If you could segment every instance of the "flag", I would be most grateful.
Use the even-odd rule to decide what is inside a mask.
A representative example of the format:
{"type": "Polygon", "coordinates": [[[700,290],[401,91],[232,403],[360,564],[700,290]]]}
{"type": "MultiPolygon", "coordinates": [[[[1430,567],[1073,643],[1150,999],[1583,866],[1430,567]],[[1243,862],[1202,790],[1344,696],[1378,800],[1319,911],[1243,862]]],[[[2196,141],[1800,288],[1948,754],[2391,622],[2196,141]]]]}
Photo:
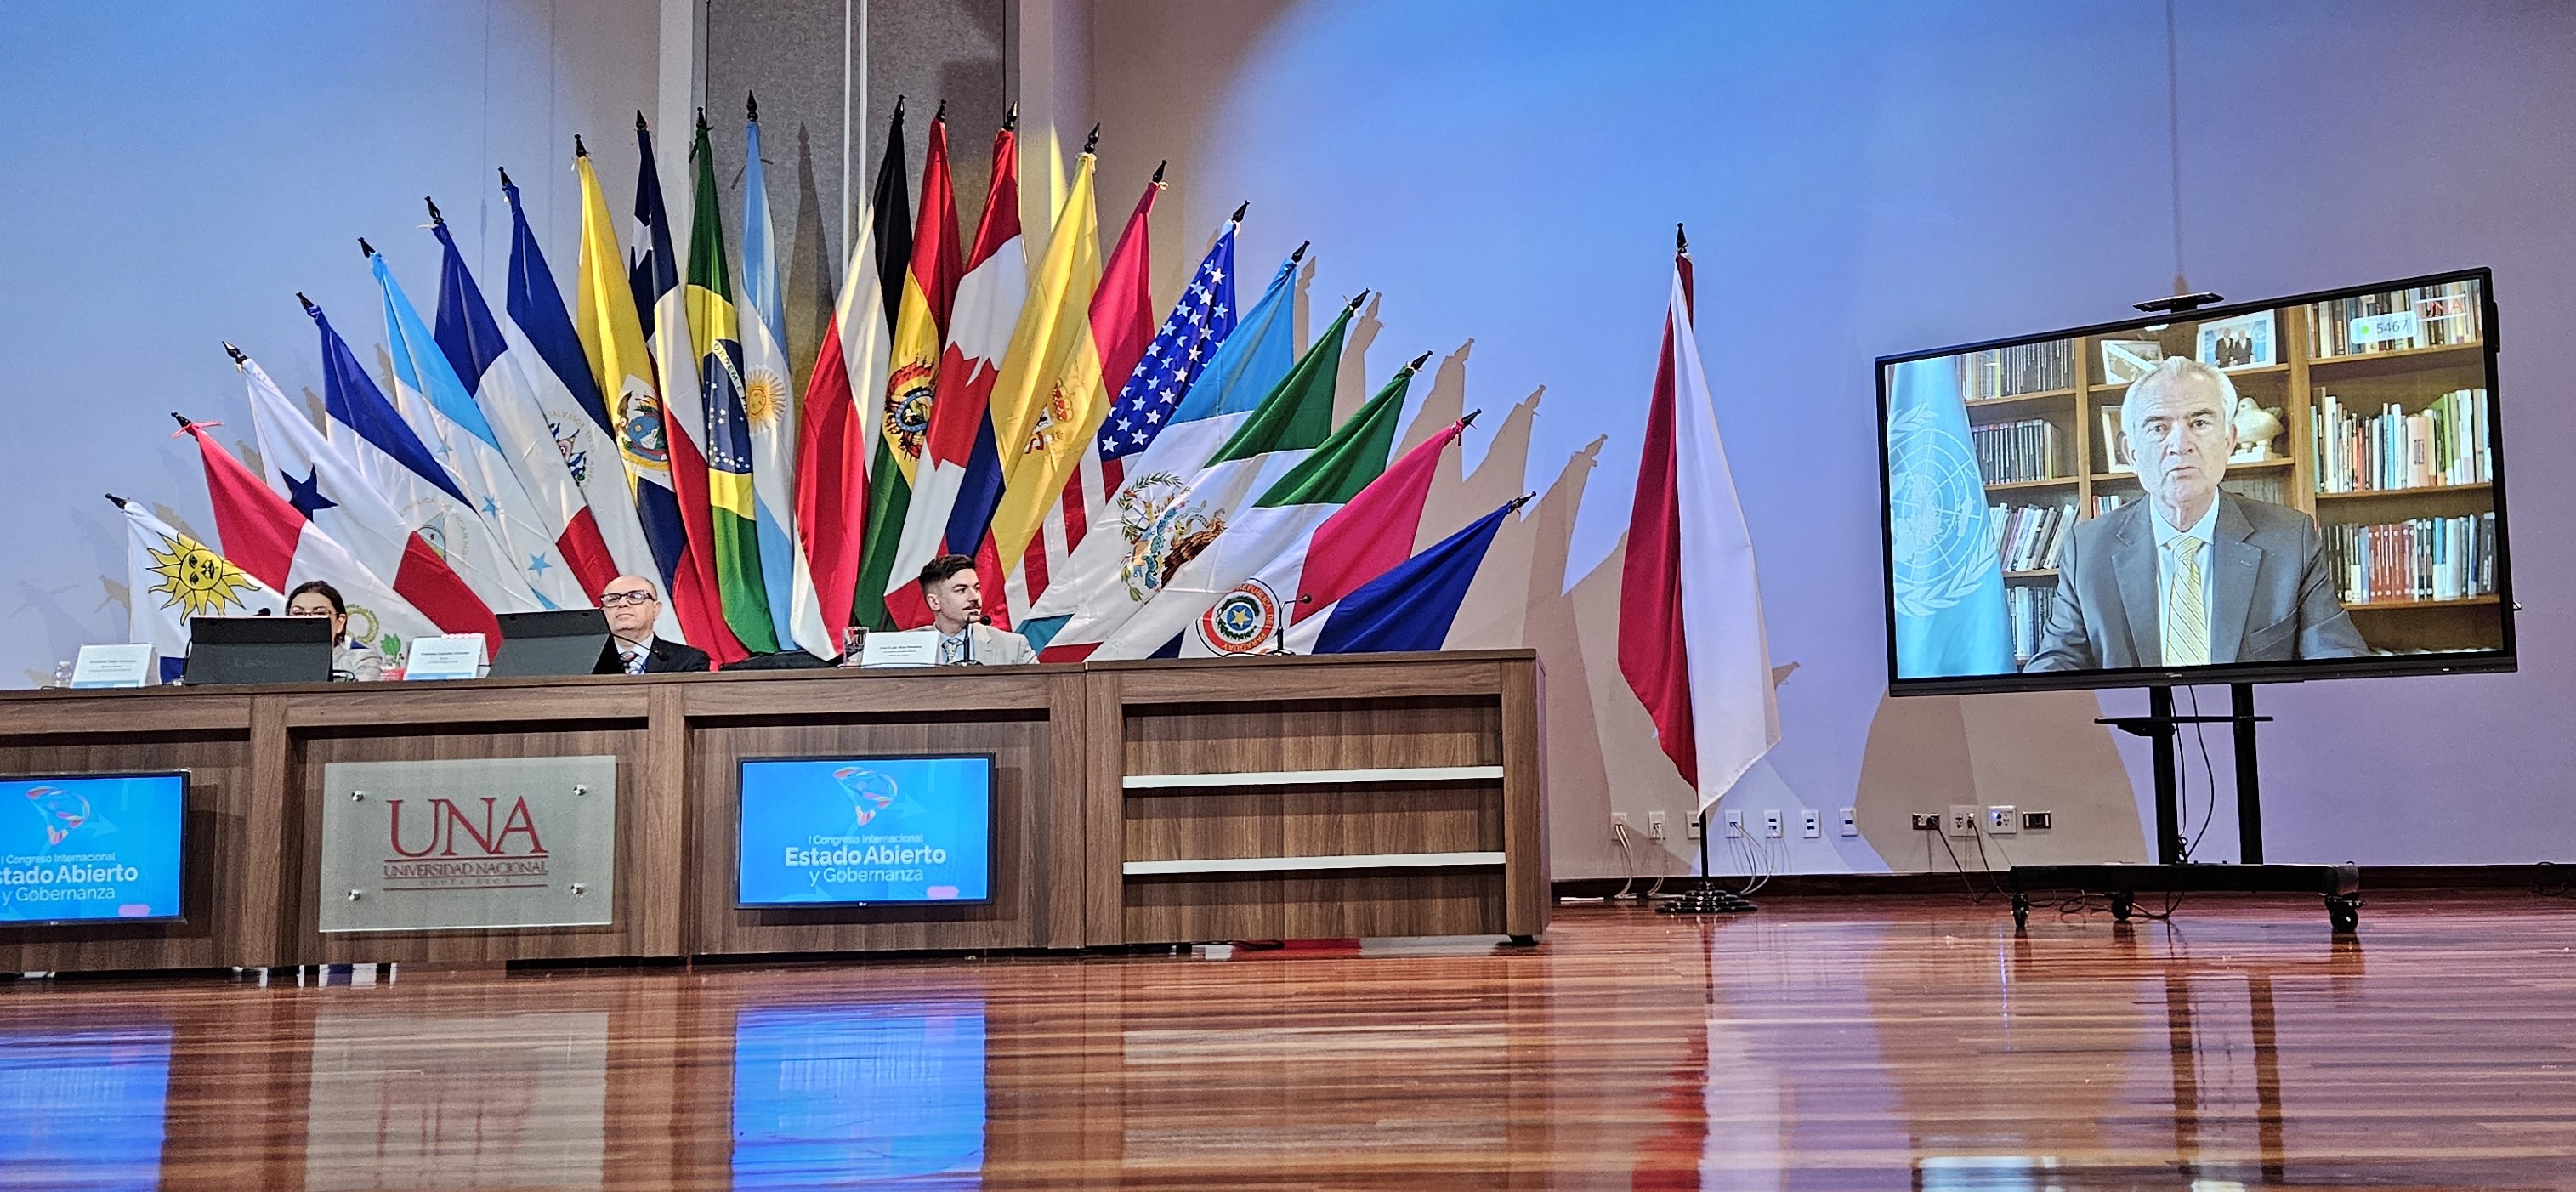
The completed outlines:
{"type": "Polygon", "coordinates": [[[881,287],[882,317],[891,333],[900,312],[905,279],[909,275],[914,231],[909,224],[910,210],[904,173],[907,154],[904,132],[904,96],[898,95],[889,123],[887,138],[872,199],[876,277],[881,287]]]}
{"type": "Polygon", "coordinates": [[[1294,275],[1306,249],[1303,245],[1283,263],[1239,327],[1234,327],[1232,259],[1237,222],[1230,222],[1202,265],[1146,356],[1152,366],[1141,381],[1133,377],[1103,428],[1104,477],[1113,469],[1118,478],[1098,519],[1102,531],[1084,537],[1018,629],[1043,650],[1075,610],[1111,599],[1126,601],[1125,581],[1132,577],[1159,583],[1159,576],[1131,575],[1126,565],[1151,528],[1146,512],[1176,484],[1185,486],[1294,364],[1294,275]],[[1146,441],[1133,442],[1136,427],[1119,430],[1121,420],[1141,421],[1146,441]],[[1113,432],[1122,439],[1113,465],[1110,442],[1113,432]],[[1195,326],[1184,315],[1202,314],[1195,326]],[[1118,533],[1104,532],[1113,521],[1118,533]]]}
{"type": "Polygon", "coordinates": [[[632,505],[652,559],[648,577],[660,581],[665,597],[654,632],[671,641],[689,641],[689,631],[681,622],[674,593],[687,542],[672,473],[667,417],[649,348],[604,193],[585,149],[576,137],[576,172],[582,197],[583,215],[577,290],[576,326],[596,392],[608,403],[610,434],[627,473],[632,505]]]}
{"type": "MultiPolygon", "coordinates": [[[[350,619],[349,634],[377,645],[389,659],[400,659],[401,643],[415,637],[438,635],[441,630],[253,474],[205,433],[202,424],[188,423],[184,429],[199,445],[223,559],[273,592],[288,592],[310,580],[326,581],[342,594],[350,619]]],[[[486,639],[487,645],[498,645],[497,628],[486,639]]]]}
{"type": "MultiPolygon", "coordinates": [[[[1109,408],[1095,441],[1100,487],[1104,494],[1114,494],[1122,488],[1127,461],[1148,450],[1172,419],[1196,377],[1232,331],[1236,322],[1234,251],[1243,211],[1239,210],[1221,230],[1174,305],[1130,368],[1109,408]]],[[[1117,253],[1104,278],[1119,275],[1117,253]]],[[[1108,498],[1103,496],[1092,509],[1105,508],[1108,498]]]]}
{"type": "MultiPolygon", "coordinates": [[[[1030,286],[1020,223],[1015,112],[996,133],[986,201],[948,319],[936,384],[939,399],[931,409],[909,508],[885,582],[884,599],[889,620],[903,629],[926,626],[932,617],[915,581],[922,567],[939,554],[977,551],[999,493],[1000,465],[989,415],[989,398],[1030,286]]],[[[980,555],[978,569],[987,591],[1002,592],[1005,584],[997,560],[987,550],[980,555]]]]}
{"type": "Polygon", "coordinates": [[[1293,627],[1287,635],[1290,652],[1326,654],[1339,653],[1433,651],[1442,648],[1469,589],[1505,517],[1517,511],[1530,497],[1522,496],[1511,501],[1372,580],[1293,627]]]}
{"type": "Polygon", "coordinates": [[[722,615],[733,637],[750,654],[777,653],[780,647],[770,619],[767,590],[758,549],[749,424],[743,408],[742,358],[721,222],[708,125],[701,110],[692,151],[695,185],[685,305],[700,373],[704,410],[704,449],[711,535],[704,547],[711,553],[722,615]]]}
{"type": "Polygon", "coordinates": [[[564,442],[568,431],[578,435],[581,416],[567,412],[561,420],[547,412],[526,363],[529,354],[515,351],[502,333],[445,224],[432,205],[433,231],[442,246],[441,280],[434,333],[436,341],[504,451],[540,525],[549,532],[581,595],[576,607],[586,606],[619,572],[569,464],[564,442]]]}
{"type": "Polygon", "coordinates": [[[1195,626],[1216,653],[1234,653],[1259,648],[1258,631],[1276,624],[1238,601],[1236,588],[1288,554],[1304,551],[1314,530],[1386,470],[1410,382],[1422,360],[1399,369],[1386,385],[1308,455],[1228,522],[1206,547],[1175,570],[1137,614],[1104,641],[1095,657],[1114,659],[1169,655],[1195,626]]]}
{"type": "Polygon", "coordinates": [[[795,521],[813,579],[818,616],[832,642],[844,642],[856,606],[857,578],[867,510],[869,433],[876,396],[884,390],[890,334],[882,312],[882,292],[868,219],[854,221],[862,240],[853,246],[836,305],[800,405],[795,473],[795,521]]]}
{"type": "Polygon", "coordinates": [[[773,627],[786,641],[823,659],[837,656],[841,647],[829,636],[816,602],[812,575],[798,543],[794,514],[794,459],[798,417],[788,354],[783,295],[773,226],[766,195],[756,101],[747,114],[742,286],[737,298],[743,356],[743,396],[751,447],[758,548],[773,627]]]}
{"type": "MultiPolygon", "coordinates": [[[[397,526],[413,531],[461,577],[488,611],[535,611],[544,607],[528,584],[525,572],[516,566],[434,450],[396,410],[327,319],[325,311],[306,300],[306,310],[317,326],[321,347],[328,439],[355,467],[359,476],[396,510],[397,526]]],[[[297,461],[311,467],[313,459],[297,461]]]]}
{"type": "Polygon", "coordinates": [[[633,215],[638,228],[629,252],[628,276],[653,359],[675,499],[686,542],[667,594],[691,643],[708,652],[719,665],[744,658],[746,652],[725,622],[716,565],[707,461],[703,452],[708,428],[701,376],[702,359],[690,329],[671,222],[659,182],[650,131],[640,110],[635,118],[640,167],[633,215]]]}
{"type": "Polygon", "coordinates": [[[222,557],[218,552],[168,526],[136,503],[112,495],[108,498],[124,513],[129,530],[128,581],[130,612],[129,642],[150,643],[159,659],[159,681],[168,684],[181,676],[191,642],[189,619],[198,616],[283,615],[287,598],[222,557]]]}
{"type": "Polygon", "coordinates": [[[603,400],[569,312],[527,220],[518,189],[503,170],[501,178],[513,223],[502,334],[510,352],[519,362],[568,472],[579,490],[615,572],[649,577],[660,574],[639,518],[624,454],[617,450],[617,422],[603,400]]]}
{"type": "Polygon", "coordinates": [[[513,471],[497,437],[379,252],[368,256],[382,296],[396,407],[459,483],[470,504],[544,608],[588,607],[593,601],[560,554],[550,529],[513,471]]]}
{"type": "Polygon", "coordinates": [[[924,438],[937,405],[936,382],[943,351],[943,335],[962,273],[943,110],[931,124],[911,257],[902,283],[885,387],[876,416],[876,445],[869,462],[868,523],[862,549],[856,619],[872,628],[892,628],[882,594],[902,578],[893,569],[907,518],[924,438]]]}
{"type": "Polygon", "coordinates": [[[1983,483],[1976,461],[1954,361],[1945,358],[1904,362],[1891,366],[1888,384],[1887,457],[1896,673],[1901,678],[2003,673],[2015,669],[2000,556],[1992,541],[1983,483]]]}
{"type": "MultiPolygon", "coordinates": [[[[1027,448],[1058,395],[1053,388],[1078,346],[1088,340],[1087,313],[1099,276],[1096,214],[1093,208],[1094,155],[1087,150],[1079,159],[1072,189],[1059,215],[1014,329],[988,404],[998,459],[998,483],[991,486],[993,504],[970,509],[962,501],[950,523],[976,526],[980,545],[970,554],[993,552],[1008,589],[1021,579],[1021,551],[1005,549],[1002,507],[1016,483],[1021,464],[1030,458],[1027,448]]],[[[1015,623],[1028,608],[1023,593],[1020,599],[986,597],[987,612],[999,612],[1015,623]]],[[[1035,508],[1027,518],[1019,540],[1023,549],[1044,510],[1035,508]]],[[[1050,484],[1043,494],[1051,501],[1060,489],[1050,484]]],[[[970,481],[968,493],[985,488],[970,481]]]]}
{"type": "MultiPolygon", "coordinates": [[[[1071,325],[1071,346],[1031,427],[1022,458],[1009,474],[993,526],[995,549],[1005,568],[1006,588],[1014,618],[1023,620],[1032,600],[1048,587],[1051,571],[1066,566],[1071,547],[1086,537],[1092,502],[1106,502],[1093,443],[1107,412],[1113,385],[1122,387],[1153,337],[1150,285],[1149,216],[1163,185],[1159,168],[1127,220],[1080,323],[1071,325]]],[[[1097,238],[1088,193],[1078,185],[1088,235],[1097,238]]]]}
{"type": "Polygon", "coordinates": [[[1415,447],[1312,528],[1311,533],[1278,543],[1278,554],[1222,597],[1183,638],[1179,652],[1183,657],[1224,656],[1268,651],[1282,645],[1284,632],[1408,559],[1443,451],[1455,442],[1472,419],[1471,414],[1415,447]]]}
{"type": "MultiPolygon", "coordinates": [[[[1080,594],[1041,655],[1048,662],[1081,662],[1136,615],[1177,572],[1226,529],[1243,503],[1305,458],[1331,431],[1334,388],[1349,323],[1365,294],[1348,302],[1326,330],[1246,415],[1211,412],[1204,421],[1237,423],[1205,456],[1168,456],[1173,470],[1135,470],[1118,501],[1123,547],[1099,582],[1098,592],[1080,594]]],[[[1293,300],[1287,298],[1290,286],[1274,289],[1283,299],[1274,314],[1279,335],[1291,334],[1293,300]]],[[[1165,435],[1175,450],[1182,431],[1165,435]]],[[[1196,395],[1184,408],[1201,406],[1196,395]]]]}
{"type": "Polygon", "coordinates": [[[348,551],[359,566],[386,582],[413,607],[449,633],[481,632],[498,641],[497,623],[488,605],[337,445],[327,441],[301,409],[288,400],[256,361],[232,348],[246,384],[260,456],[274,490],[291,508],[348,551]]]}
{"type": "Polygon", "coordinates": [[[1623,571],[1618,641],[1620,670],[1651,716],[1663,749],[1697,793],[1703,813],[1778,741],[1779,731],[1752,548],[1718,431],[1692,324],[1690,259],[1676,256],[1665,334],[1647,421],[1623,571]]]}

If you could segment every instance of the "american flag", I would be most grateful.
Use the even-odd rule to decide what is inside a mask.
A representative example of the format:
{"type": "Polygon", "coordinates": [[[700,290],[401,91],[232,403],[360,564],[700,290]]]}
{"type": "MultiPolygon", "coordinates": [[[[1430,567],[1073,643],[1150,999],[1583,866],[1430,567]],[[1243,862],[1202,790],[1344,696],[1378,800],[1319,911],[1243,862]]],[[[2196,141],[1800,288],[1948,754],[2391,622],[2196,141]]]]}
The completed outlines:
{"type": "Polygon", "coordinates": [[[1143,450],[1158,435],[1237,320],[1234,278],[1235,241],[1241,215],[1239,211],[1220,233],[1117,396],[1102,425],[1097,453],[1100,463],[1100,499],[1117,492],[1123,482],[1124,458],[1143,450]]]}

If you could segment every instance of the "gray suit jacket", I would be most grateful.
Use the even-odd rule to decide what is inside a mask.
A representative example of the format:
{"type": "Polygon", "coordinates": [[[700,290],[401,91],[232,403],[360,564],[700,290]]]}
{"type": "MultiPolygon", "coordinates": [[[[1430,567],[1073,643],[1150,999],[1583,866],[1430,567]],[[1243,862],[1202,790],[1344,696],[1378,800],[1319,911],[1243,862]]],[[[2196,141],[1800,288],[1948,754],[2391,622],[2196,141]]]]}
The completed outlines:
{"type": "Polygon", "coordinates": [[[1040,660],[1024,636],[980,622],[969,627],[973,645],[972,656],[974,662],[985,666],[1034,664],[1040,660]]]}
{"type": "MultiPolygon", "coordinates": [[[[2215,586],[2209,662],[2216,664],[2359,656],[2370,652],[2337,599],[2323,559],[2321,535],[2310,517],[2291,508],[2221,493],[2208,576],[2215,586]]],[[[2047,607],[2037,654],[2022,668],[2028,672],[2159,666],[2158,559],[2149,503],[2143,499],[2078,525],[2062,553],[2057,588],[2047,607]]]]}

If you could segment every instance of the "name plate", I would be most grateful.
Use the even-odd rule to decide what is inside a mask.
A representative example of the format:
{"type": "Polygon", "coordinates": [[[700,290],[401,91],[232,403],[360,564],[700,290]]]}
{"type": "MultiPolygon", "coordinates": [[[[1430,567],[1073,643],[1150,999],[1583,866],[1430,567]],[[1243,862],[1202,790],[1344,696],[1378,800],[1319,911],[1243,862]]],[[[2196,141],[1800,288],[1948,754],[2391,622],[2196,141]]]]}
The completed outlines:
{"type": "Polygon", "coordinates": [[[415,638],[407,647],[402,675],[405,680],[438,680],[471,679],[479,676],[485,665],[484,637],[478,633],[415,638]]]}
{"type": "Polygon", "coordinates": [[[616,841],[617,759],[614,755],[325,764],[324,768],[318,929],[326,933],[607,925],[613,921],[616,841]]]}
{"type": "Polygon", "coordinates": [[[79,650],[71,683],[75,689],[136,688],[146,685],[157,656],[152,643],[83,645],[79,650]]]}
{"type": "Polygon", "coordinates": [[[2355,343],[2370,343],[2412,338],[2419,334],[2419,316],[2412,310],[2355,318],[2349,323],[2349,339],[2355,343]]]}
{"type": "Polygon", "coordinates": [[[900,668],[933,666],[937,664],[940,636],[934,628],[905,631],[870,632],[865,638],[860,666],[864,668],[900,668]]]}

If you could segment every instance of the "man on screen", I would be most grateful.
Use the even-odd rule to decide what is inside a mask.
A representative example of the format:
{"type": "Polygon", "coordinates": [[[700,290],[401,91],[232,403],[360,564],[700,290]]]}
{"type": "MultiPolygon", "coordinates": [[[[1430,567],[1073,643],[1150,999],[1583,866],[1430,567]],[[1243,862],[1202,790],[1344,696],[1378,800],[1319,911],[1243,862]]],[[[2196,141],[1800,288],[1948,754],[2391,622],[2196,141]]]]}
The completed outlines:
{"type": "Polygon", "coordinates": [[[918,583],[933,614],[933,626],[940,635],[938,665],[1015,665],[1036,663],[1036,655],[1024,636],[986,624],[982,615],[980,578],[970,557],[950,553],[933,559],[923,569],[918,583]]]}
{"type": "Polygon", "coordinates": [[[2059,577],[2028,672],[2201,665],[2358,656],[2369,651],[2336,597],[2323,558],[2321,534],[2307,514],[2219,489],[2235,439],[2233,420],[2240,400],[2229,377],[2213,367],[2187,358],[2169,357],[2129,386],[2121,410],[2146,498],[2078,525],[2061,558],[2059,577]]]}

